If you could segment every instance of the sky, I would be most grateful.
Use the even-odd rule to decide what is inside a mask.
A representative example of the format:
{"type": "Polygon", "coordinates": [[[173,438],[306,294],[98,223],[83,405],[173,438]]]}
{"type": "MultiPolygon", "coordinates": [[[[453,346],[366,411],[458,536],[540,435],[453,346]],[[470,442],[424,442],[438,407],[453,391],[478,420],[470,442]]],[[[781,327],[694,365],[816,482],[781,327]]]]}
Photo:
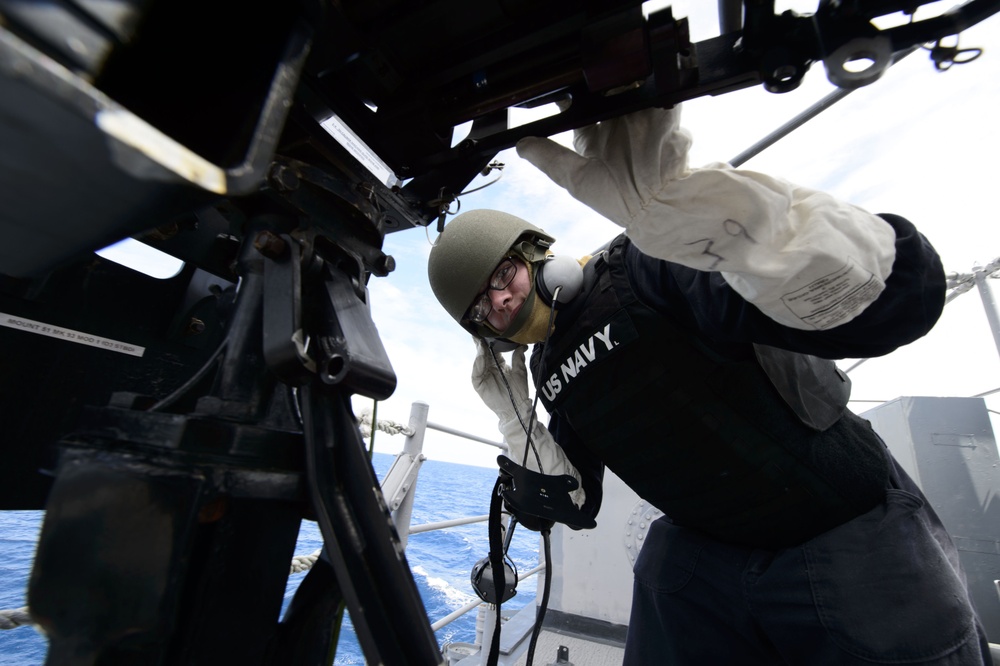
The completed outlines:
{"type": "MultiPolygon", "coordinates": [[[[1000,17],[994,16],[962,33],[959,46],[985,48],[980,59],[938,73],[924,50],[916,52],[886,72],[880,80],[855,92],[742,167],[822,190],[875,213],[892,212],[911,219],[938,250],[947,272],[968,273],[1000,256],[1000,166],[1000,134],[995,123],[1000,111],[1000,17]]],[[[496,417],[481,403],[469,380],[476,349],[472,339],[444,312],[431,293],[426,275],[427,258],[436,233],[433,227],[389,234],[382,248],[396,259],[397,270],[385,278],[373,278],[369,285],[372,314],[399,380],[394,395],[377,406],[378,419],[406,424],[414,401],[429,405],[428,421],[499,442],[496,417]]],[[[972,396],[1000,388],[1000,358],[978,291],[974,289],[950,302],[939,322],[927,336],[887,356],[865,362],[850,372],[853,388],[851,408],[858,413],[903,395],[972,396]]],[[[758,88],[685,102],[681,123],[694,134],[690,163],[694,166],[731,159],[832,90],[821,65],[814,65],[800,88],[780,96],[758,88]]],[[[620,229],[571,197],[510,150],[496,157],[505,164],[500,181],[482,190],[460,197],[462,211],[492,207],[523,217],[557,237],[553,252],[581,257],[616,235],[620,229]]],[[[424,453],[432,459],[494,467],[498,449],[428,429],[424,442],[424,453]]],[[[714,3],[673,2],[675,16],[689,16],[694,41],[717,35],[714,3]]],[[[395,454],[401,449],[405,438],[376,432],[375,450],[395,454]]],[[[817,3],[778,3],[807,14],[817,3]]],[[[370,400],[355,398],[355,412],[371,411],[370,400]]],[[[1000,411],[1000,393],[986,398],[988,408],[1000,411]]],[[[496,178],[493,174],[470,183],[469,190],[496,178]]],[[[840,367],[850,368],[856,361],[844,360],[840,367]]],[[[554,138],[568,144],[569,134],[554,138]]]]}

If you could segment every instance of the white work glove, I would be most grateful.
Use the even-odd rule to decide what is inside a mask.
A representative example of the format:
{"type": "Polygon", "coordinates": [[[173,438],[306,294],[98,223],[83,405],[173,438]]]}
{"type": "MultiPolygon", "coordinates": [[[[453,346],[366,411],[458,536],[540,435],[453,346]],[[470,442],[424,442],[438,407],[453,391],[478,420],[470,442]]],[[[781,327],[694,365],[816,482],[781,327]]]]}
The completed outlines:
{"type": "Polygon", "coordinates": [[[692,171],[686,161],[692,137],[679,126],[679,108],[667,110],[653,108],[576,130],[574,152],[548,139],[529,137],[517,143],[517,152],[574,197],[622,227],[642,253],[704,271],[718,271],[733,289],[778,323],[798,329],[827,329],[847,322],[862,312],[882,291],[895,257],[895,232],[883,219],[818,191],[797,186],[780,179],[718,163],[692,171]]]}
{"type": "Polygon", "coordinates": [[[549,475],[570,475],[581,485],[569,495],[578,509],[583,506],[585,495],[579,473],[547,429],[535,419],[531,438],[534,449],[525,455],[527,440],[525,430],[532,412],[532,402],[528,393],[528,380],[525,359],[526,346],[519,346],[512,354],[512,368],[498,352],[497,359],[500,365],[498,369],[488,345],[476,337],[477,354],[472,373],[472,385],[483,401],[499,418],[499,429],[508,448],[508,457],[516,463],[534,471],[549,475]],[[506,377],[508,383],[504,383],[501,373],[506,377]],[[540,459],[541,469],[537,466],[540,459]]]}

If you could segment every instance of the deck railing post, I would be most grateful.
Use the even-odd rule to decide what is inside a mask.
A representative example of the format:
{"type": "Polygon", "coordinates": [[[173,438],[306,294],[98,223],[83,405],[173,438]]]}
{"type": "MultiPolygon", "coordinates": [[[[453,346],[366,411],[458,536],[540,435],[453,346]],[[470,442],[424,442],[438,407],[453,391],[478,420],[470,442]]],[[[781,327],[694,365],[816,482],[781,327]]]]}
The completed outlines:
{"type": "Polygon", "coordinates": [[[407,436],[402,450],[397,456],[382,482],[382,490],[403,548],[407,545],[416,484],[420,467],[425,459],[422,450],[429,406],[422,402],[414,402],[411,406],[409,425],[410,432],[407,436]]]}

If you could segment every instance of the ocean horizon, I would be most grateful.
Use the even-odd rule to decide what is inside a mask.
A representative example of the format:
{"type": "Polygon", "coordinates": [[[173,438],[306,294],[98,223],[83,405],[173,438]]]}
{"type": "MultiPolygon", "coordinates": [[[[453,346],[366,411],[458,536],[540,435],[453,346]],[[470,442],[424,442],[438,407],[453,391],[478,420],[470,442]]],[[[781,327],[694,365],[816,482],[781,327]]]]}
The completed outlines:
{"type": "MultiPolygon", "coordinates": [[[[409,535],[406,556],[431,623],[435,622],[476,598],[471,586],[470,577],[473,565],[488,554],[487,526],[485,522],[409,535]]],[[[411,526],[488,513],[490,498],[497,472],[491,468],[428,460],[423,463],[418,479],[411,526]]],[[[44,515],[42,511],[0,511],[0,611],[26,606],[25,595],[37,538],[44,515]]],[[[47,640],[31,626],[0,631],[0,666],[39,666],[45,662],[47,640]]],[[[522,529],[515,532],[509,553],[520,573],[537,566],[539,555],[539,535],[522,529]]],[[[475,643],[477,610],[473,610],[435,632],[439,647],[452,642],[475,643]]],[[[366,663],[347,614],[334,663],[340,665],[366,663]]],[[[308,555],[322,547],[322,539],[316,522],[303,521],[295,551],[295,555],[308,555]]],[[[504,605],[505,614],[521,608],[534,598],[537,576],[519,582],[517,595],[504,605]]],[[[376,474],[381,480],[396,456],[375,452],[372,463],[376,474]]],[[[289,576],[284,599],[283,614],[306,573],[289,576]]]]}

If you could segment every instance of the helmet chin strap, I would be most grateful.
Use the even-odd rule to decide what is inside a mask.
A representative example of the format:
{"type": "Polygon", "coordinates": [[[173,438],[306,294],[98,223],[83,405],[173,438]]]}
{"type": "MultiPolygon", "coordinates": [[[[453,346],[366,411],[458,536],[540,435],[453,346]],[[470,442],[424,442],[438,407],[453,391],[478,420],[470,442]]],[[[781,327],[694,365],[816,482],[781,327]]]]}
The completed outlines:
{"type": "Polygon", "coordinates": [[[543,341],[551,331],[549,329],[552,309],[540,298],[533,291],[530,297],[525,302],[508,332],[514,329],[513,333],[505,332],[505,337],[510,340],[522,344],[531,344],[543,341]],[[517,320],[522,319],[522,314],[526,315],[521,322],[517,320]],[[513,328],[513,324],[517,324],[517,329],[513,328]]]}
{"type": "Polygon", "coordinates": [[[500,335],[505,338],[511,339],[523,330],[528,322],[532,311],[536,303],[538,302],[534,288],[532,288],[526,297],[518,313],[510,323],[506,329],[500,335]]]}

